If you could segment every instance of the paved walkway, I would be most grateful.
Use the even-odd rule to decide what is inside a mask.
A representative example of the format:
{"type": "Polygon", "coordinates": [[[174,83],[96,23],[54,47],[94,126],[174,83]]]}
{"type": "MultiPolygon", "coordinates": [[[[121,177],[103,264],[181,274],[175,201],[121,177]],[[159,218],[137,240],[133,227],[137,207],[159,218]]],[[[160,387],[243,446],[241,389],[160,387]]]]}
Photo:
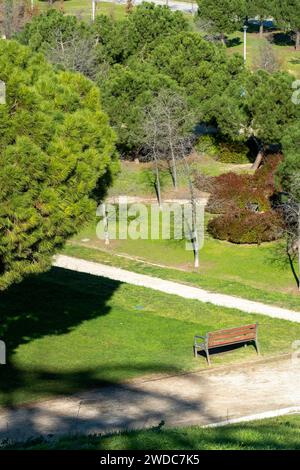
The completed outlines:
{"type": "Polygon", "coordinates": [[[252,364],[236,367],[226,367],[189,374],[144,381],[140,379],[119,385],[112,385],[93,391],[74,395],[68,398],[59,398],[13,409],[0,411],[0,441],[4,439],[22,440],[38,435],[80,433],[102,433],[125,429],[157,426],[163,419],[166,426],[209,425],[218,422],[226,422],[262,412],[267,416],[272,415],[271,410],[282,410],[285,415],[291,407],[300,410],[300,363],[294,363],[289,359],[273,362],[252,364]]]}
{"type": "Polygon", "coordinates": [[[54,266],[107,278],[160,291],[165,293],[177,295],[184,298],[193,299],[214,304],[219,306],[238,309],[243,312],[260,314],[271,317],[288,320],[295,322],[300,323],[300,312],[290,310],[268,305],[258,302],[252,301],[237,297],[223,294],[214,293],[198,288],[146,275],[136,273],[119,268],[68,256],[62,255],[55,257],[54,266]]]}
{"type": "MultiPolygon", "coordinates": [[[[172,0],[150,0],[157,5],[165,5],[169,6],[170,9],[175,11],[176,10],[182,11],[188,13],[196,13],[198,6],[196,2],[187,2],[172,0]]],[[[119,4],[126,4],[126,0],[106,0],[109,2],[119,4]]],[[[134,0],[134,4],[137,5],[141,4],[144,0],[134,0]]],[[[101,3],[100,5],[100,12],[101,10],[101,3]]]]}

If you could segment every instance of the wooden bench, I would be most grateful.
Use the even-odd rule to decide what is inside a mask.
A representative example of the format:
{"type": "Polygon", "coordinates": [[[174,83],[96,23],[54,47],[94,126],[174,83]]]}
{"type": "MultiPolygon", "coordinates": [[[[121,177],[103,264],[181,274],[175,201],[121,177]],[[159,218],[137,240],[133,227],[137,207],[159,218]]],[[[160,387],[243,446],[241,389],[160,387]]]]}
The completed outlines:
{"type": "Polygon", "coordinates": [[[258,339],[258,323],[240,327],[209,332],[204,336],[200,336],[196,335],[194,338],[194,356],[197,358],[198,352],[205,351],[208,364],[211,365],[209,353],[209,350],[228,346],[242,343],[246,344],[251,342],[255,344],[257,354],[260,354],[258,339]]]}

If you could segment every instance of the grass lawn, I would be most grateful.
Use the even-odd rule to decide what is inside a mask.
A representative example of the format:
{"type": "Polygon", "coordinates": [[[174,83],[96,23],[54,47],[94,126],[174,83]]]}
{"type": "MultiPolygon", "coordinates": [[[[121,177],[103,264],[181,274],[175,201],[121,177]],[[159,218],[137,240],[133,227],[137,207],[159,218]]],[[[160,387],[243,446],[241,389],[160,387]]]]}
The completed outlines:
{"type": "MultiPolygon", "coordinates": [[[[262,316],[246,314],[236,310],[222,308],[153,291],[92,276],[55,268],[49,272],[29,279],[0,294],[0,311],[4,313],[1,323],[0,337],[6,342],[9,362],[0,369],[0,405],[10,406],[48,397],[71,394],[76,391],[113,383],[143,375],[155,373],[175,373],[207,367],[204,358],[192,358],[193,334],[260,321],[260,342],[263,355],[272,355],[290,351],[292,341],[300,338],[300,324],[277,320],[262,316]]],[[[253,360],[257,358],[254,347],[249,346],[246,350],[242,347],[228,354],[213,357],[214,365],[253,360]]]]}
{"type": "MultiPolygon", "coordinates": [[[[73,15],[77,15],[83,19],[91,19],[92,15],[92,0],[65,0],[63,3],[63,11],[67,14],[73,15]]],[[[125,15],[125,5],[121,5],[116,2],[115,3],[105,2],[100,2],[96,8],[96,14],[101,14],[105,15],[110,16],[115,19],[122,19],[125,15]]],[[[45,11],[49,8],[46,1],[37,1],[36,3],[39,7],[41,11],[45,11]]],[[[61,8],[61,2],[56,1],[53,7],[59,9],[61,8]]]]}
{"type": "MultiPolygon", "coordinates": [[[[145,163],[137,163],[121,161],[121,171],[115,180],[113,185],[109,191],[109,196],[127,195],[138,196],[156,197],[154,186],[154,176],[151,164],[145,163]]],[[[237,173],[250,172],[252,171],[248,168],[252,165],[240,165],[220,162],[209,156],[196,154],[190,160],[190,168],[191,172],[197,171],[208,176],[217,176],[232,171],[237,173]]],[[[167,168],[162,167],[160,171],[161,187],[163,193],[168,193],[173,190],[170,172],[167,168]]],[[[183,166],[179,162],[177,166],[178,176],[178,183],[179,189],[187,189],[188,183],[183,166]]]]}
{"type": "Polygon", "coordinates": [[[69,255],[123,267],[127,269],[156,276],[175,280],[203,287],[209,290],[241,296],[247,298],[293,309],[300,310],[300,297],[295,280],[292,274],[290,267],[286,262],[284,254],[279,250],[281,243],[277,242],[259,245],[238,245],[213,239],[206,233],[203,247],[200,252],[200,268],[196,272],[193,267],[193,252],[185,250],[185,242],[181,240],[133,240],[129,238],[125,240],[112,240],[109,246],[105,245],[103,240],[96,238],[96,221],[85,228],[66,246],[64,252],[69,255]],[[150,263],[161,265],[155,267],[150,263]],[[140,261],[145,261],[148,265],[140,261]]]}
{"type": "Polygon", "coordinates": [[[17,449],[36,450],[58,449],[63,450],[300,450],[300,415],[293,415],[241,424],[209,429],[204,429],[195,426],[183,428],[165,429],[154,429],[126,432],[104,436],[69,436],[62,437],[55,441],[48,443],[42,439],[28,442],[24,444],[18,443],[7,448],[17,449]]]}

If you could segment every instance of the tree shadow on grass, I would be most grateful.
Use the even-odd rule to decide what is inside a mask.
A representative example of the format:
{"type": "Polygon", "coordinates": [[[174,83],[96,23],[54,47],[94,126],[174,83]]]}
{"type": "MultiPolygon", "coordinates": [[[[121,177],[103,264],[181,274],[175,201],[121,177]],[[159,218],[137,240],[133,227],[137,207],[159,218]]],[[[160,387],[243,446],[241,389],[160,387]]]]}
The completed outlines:
{"type": "Polygon", "coordinates": [[[232,38],[227,38],[226,41],[226,46],[229,48],[235,47],[241,45],[242,43],[242,41],[240,37],[236,37],[232,38]]]}
{"type": "Polygon", "coordinates": [[[19,345],[29,342],[34,339],[53,334],[57,335],[67,333],[84,321],[108,314],[110,310],[108,302],[122,283],[104,278],[53,267],[50,272],[29,278],[19,284],[13,286],[0,294],[0,309],[1,313],[0,336],[5,342],[10,356],[19,345]]]}
{"type": "MultiPolygon", "coordinates": [[[[79,384],[94,384],[94,390],[78,393],[71,398],[60,401],[35,402],[18,408],[8,407],[2,410],[0,414],[0,443],[22,441],[39,436],[88,434],[114,432],[119,430],[136,429],[157,425],[162,421],[171,422],[176,418],[208,422],[219,419],[206,410],[204,402],[198,394],[186,395],[170,388],[166,394],[166,388],[156,385],[158,381],[153,381],[148,385],[143,386],[140,382],[130,382],[118,384],[96,378],[97,370],[87,370],[75,373],[53,374],[47,374],[46,380],[53,380],[53,393],[63,395],[77,389],[79,384]]],[[[136,375],[142,375],[146,373],[160,371],[160,367],[156,363],[150,363],[144,366],[133,365],[136,375]]],[[[202,378],[192,374],[184,377],[186,387],[198,387],[200,392],[202,378]]],[[[43,370],[35,371],[33,386],[46,378],[43,370]]],[[[107,365],[106,370],[122,373],[122,366],[107,365]]],[[[15,368],[15,372],[20,382],[20,386],[24,386],[22,372],[15,368]]],[[[177,367],[167,366],[173,374],[178,373],[177,367]]]]}
{"type": "Polygon", "coordinates": [[[289,46],[293,46],[295,45],[295,41],[292,33],[278,32],[274,32],[269,38],[269,41],[278,46],[285,46],[283,47],[289,46]]]}
{"type": "Polygon", "coordinates": [[[74,373],[72,385],[71,377],[64,380],[63,376],[47,373],[47,361],[45,360],[45,370],[27,369],[19,369],[14,362],[14,353],[19,346],[44,336],[65,334],[71,331],[84,321],[109,314],[110,310],[108,302],[122,283],[112,280],[57,268],[52,268],[50,272],[29,278],[17,285],[13,286],[4,292],[0,293],[0,310],[1,314],[0,333],[0,338],[5,341],[7,350],[7,364],[0,367],[0,394],[6,406],[12,406],[15,401],[15,394],[28,390],[41,396],[71,392],[82,387],[92,385],[92,377],[88,382],[89,371],[82,375],[74,373]]]}

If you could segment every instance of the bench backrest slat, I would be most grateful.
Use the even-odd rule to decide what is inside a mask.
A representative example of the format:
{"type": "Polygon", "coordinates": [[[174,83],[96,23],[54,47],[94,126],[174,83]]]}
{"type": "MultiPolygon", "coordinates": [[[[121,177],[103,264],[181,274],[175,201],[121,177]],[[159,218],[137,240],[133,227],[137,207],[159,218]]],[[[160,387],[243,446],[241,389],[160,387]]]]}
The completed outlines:
{"type": "Polygon", "coordinates": [[[250,341],[256,338],[257,330],[257,324],[248,325],[243,327],[237,328],[233,328],[225,330],[221,330],[213,332],[210,332],[207,334],[208,346],[220,345],[228,343],[240,342],[245,341],[250,341]]]}

